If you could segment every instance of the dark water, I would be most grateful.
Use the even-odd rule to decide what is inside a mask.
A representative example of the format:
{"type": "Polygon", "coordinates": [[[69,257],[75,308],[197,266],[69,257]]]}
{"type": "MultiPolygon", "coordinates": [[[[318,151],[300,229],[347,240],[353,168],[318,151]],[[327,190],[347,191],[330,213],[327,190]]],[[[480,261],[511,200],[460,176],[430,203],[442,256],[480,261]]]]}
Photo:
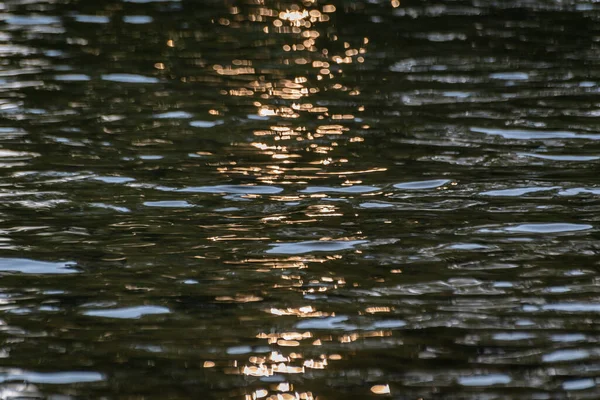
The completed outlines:
{"type": "Polygon", "coordinates": [[[600,399],[600,4],[594,0],[336,1],[332,2],[255,0],[171,1],[141,0],[4,0],[0,8],[0,398],[207,399],[356,399],[386,397],[403,399],[600,399]]]}

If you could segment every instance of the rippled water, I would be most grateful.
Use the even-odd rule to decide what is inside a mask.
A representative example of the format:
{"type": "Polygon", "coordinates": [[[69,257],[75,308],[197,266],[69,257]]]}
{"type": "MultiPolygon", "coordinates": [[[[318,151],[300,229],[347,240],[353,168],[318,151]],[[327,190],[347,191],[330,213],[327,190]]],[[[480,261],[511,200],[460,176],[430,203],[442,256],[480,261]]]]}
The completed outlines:
{"type": "Polygon", "coordinates": [[[421,1],[129,0],[4,0],[0,10],[0,398],[253,399],[334,399],[391,397],[398,399],[594,399],[600,398],[600,168],[600,4],[594,0],[421,1]]]}

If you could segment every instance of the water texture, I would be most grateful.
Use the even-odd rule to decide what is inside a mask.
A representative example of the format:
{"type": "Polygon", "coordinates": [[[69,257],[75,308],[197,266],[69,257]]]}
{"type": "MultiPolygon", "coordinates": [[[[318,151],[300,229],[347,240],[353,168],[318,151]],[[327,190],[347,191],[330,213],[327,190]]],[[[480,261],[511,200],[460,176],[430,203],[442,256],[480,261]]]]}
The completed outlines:
{"type": "Polygon", "coordinates": [[[0,3],[0,397],[8,399],[286,399],[599,399],[600,390],[600,3],[592,0],[438,0],[318,0],[6,0],[0,3]]]}

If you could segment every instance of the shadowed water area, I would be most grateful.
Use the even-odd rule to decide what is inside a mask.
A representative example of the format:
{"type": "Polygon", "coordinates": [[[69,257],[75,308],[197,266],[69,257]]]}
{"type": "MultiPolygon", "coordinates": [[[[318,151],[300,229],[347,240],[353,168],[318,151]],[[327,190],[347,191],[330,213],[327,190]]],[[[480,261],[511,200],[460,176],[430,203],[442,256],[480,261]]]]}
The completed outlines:
{"type": "Polygon", "coordinates": [[[398,399],[600,399],[600,3],[594,0],[439,0],[280,1],[272,0],[5,0],[0,2],[0,397],[4,399],[175,399],[304,400],[391,398],[398,399]]]}

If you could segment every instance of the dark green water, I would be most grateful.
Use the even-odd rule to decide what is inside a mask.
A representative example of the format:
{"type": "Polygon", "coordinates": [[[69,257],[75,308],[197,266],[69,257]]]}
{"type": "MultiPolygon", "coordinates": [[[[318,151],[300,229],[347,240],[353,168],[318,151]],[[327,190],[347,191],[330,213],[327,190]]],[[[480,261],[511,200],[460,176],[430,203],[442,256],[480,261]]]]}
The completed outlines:
{"type": "Polygon", "coordinates": [[[167,1],[145,0],[7,0],[0,2],[0,399],[369,399],[600,399],[600,4],[592,0],[459,1],[377,0],[314,2],[259,0],[167,1]]]}

